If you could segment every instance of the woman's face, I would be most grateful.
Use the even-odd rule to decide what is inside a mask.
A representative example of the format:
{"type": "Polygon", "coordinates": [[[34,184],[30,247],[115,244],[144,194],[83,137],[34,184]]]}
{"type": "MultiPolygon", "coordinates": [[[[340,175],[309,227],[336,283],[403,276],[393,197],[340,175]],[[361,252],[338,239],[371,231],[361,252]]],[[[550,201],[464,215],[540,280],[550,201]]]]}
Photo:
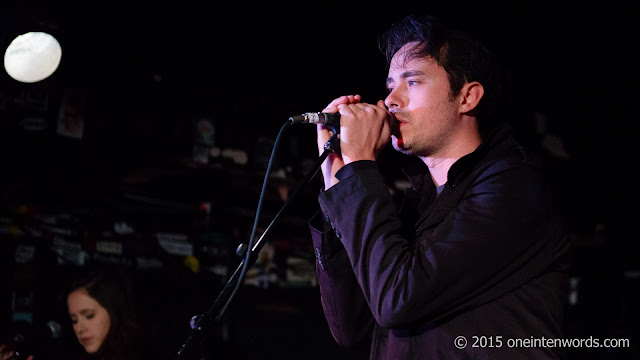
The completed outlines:
{"type": "Polygon", "coordinates": [[[90,296],[84,288],[80,288],[70,293],[67,298],[68,309],[76,336],[81,344],[88,353],[95,353],[99,350],[105,339],[110,329],[110,317],[108,312],[100,303],[90,296]]]}

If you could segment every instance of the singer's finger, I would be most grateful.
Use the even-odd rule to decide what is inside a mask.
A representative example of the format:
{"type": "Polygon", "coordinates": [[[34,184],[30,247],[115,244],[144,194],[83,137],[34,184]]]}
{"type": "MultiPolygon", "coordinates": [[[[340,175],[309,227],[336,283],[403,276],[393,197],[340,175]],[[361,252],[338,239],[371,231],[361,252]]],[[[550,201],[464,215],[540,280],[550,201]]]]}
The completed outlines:
{"type": "Polygon", "coordinates": [[[386,106],[383,100],[378,100],[377,105],[388,114],[387,121],[390,124],[388,125],[393,125],[395,119],[393,113],[392,114],[386,106]]]}
{"type": "Polygon", "coordinates": [[[386,108],[379,108],[377,105],[364,103],[359,103],[355,104],[343,105],[342,104],[340,112],[343,115],[351,114],[356,117],[363,116],[368,117],[380,112],[387,112],[386,108]]]}
{"type": "Polygon", "coordinates": [[[341,115],[341,125],[345,125],[349,123],[348,117],[352,117],[355,115],[353,111],[355,110],[351,107],[354,106],[355,108],[355,104],[339,104],[337,107],[338,111],[341,115]],[[346,116],[347,118],[344,117],[346,116]]]}
{"type": "Polygon", "coordinates": [[[353,105],[359,108],[362,109],[370,108],[374,110],[382,110],[386,112],[388,112],[387,108],[385,105],[383,100],[379,100],[376,104],[364,103],[358,103],[353,105]]]}
{"type": "Polygon", "coordinates": [[[339,97],[333,100],[322,112],[337,112],[338,110],[338,105],[345,104],[352,104],[360,102],[361,96],[357,94],[355,95],[347,95],[339,97]]]}

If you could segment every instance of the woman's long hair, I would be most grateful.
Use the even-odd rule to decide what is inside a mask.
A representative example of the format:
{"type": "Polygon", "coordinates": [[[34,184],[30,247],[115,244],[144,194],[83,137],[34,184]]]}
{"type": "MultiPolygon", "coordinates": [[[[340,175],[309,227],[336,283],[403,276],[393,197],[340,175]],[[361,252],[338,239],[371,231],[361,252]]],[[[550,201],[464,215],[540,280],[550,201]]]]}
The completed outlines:
{"type": "Polygon", "coordinates": [[[90,296],[106,309],[110,317],[110,328],[106,338],[97,353],[89,354],[81,347],[76,339],[74,348],[75,358],[84,358],[108,360],[113,359],[139,359],[141,349],[142,331],[137,302],[132,283],[124,269],[107,266],[101,266],[87,269],[81,268],[81,272],[71,283],[65,295],[65,299],[72,292],[79,289],[85,289],[90,296]]]}

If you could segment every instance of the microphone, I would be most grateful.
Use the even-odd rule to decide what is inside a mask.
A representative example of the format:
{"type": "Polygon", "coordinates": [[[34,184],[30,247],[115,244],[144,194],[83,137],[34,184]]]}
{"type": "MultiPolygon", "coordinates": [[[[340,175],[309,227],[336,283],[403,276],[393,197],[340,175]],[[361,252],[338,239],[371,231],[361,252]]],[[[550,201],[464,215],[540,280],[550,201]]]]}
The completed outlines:
{"type": "Polygon", "coordinates": [[[307,113],[290,117],[289,120],[294,124],[302,123],[303,124],[309,123],[310,124],[321,124],[326,126],[330,126],[340,128],[340,113],[325,113],[319,112],[317,113],[307,113]]]}
{"type": "Polygon", "coordinates": [[[32,339],[34,338],[38,340],[47,339],[57,339],[61,337],[62,333],[62,328],[61,324],[55,321],[48,321],[47,323],[34,325],[21,322],[14,323],[13,327],[14,333],[17,337],[22,339],[27,338],[32,339]]]}
{"type": "Polygon", "coordinates": [[[41,352],[47,349],[48,344],[61,338],[62,332],[62,326],[58,323],[54,321],[50,321],[45,324],[38,326],[29,326],[21,322],[14,324],[16,328],[11,336],[7,338],[4,343],[6,352],[13,352],[11,359],[20,360],[26,359],[30,355],[41,352]]]}
{"type": "Polygon", "coordinates": [[[47,338],[54,339],[58,339],[61,337],[62,333],[62,327],[58,322],[54,321],[48,321],[42,330],[40,330],[44,335],[47,338]]]}

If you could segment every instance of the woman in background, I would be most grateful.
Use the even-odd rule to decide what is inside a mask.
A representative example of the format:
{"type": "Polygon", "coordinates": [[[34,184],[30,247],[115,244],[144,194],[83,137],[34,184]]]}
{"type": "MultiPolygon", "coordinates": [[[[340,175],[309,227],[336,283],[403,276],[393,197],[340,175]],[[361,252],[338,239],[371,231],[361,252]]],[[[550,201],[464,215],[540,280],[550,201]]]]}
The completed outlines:
{"type": "Polygon", "coordinates": [[[87,272],[79,277],[73,282],[66,296],[68,310],[74,332],[78,341],[71,349],[73,359],[140,359],[142,354],[141,327],[132,286],[125,273],[119,269],[106,267],[87,272]]]}
{"type": "Polygon", "coordinates": [[[142,352],[145,344],[142,340],[141,323],[138,313],[137,304],[131,282],[123,269],[112,267],[75,268],[77,274],[66,291],[62,292],[68,313],[75,338],[68,337],[68,349],[62,350],[63,354],[42,353],[42,348],[37,356],[33,356],[27,347],[20,349],[12,343],[0,344],[0,360],[36,360],[59,359],[134,360],[142,359],[142,352]]]}

